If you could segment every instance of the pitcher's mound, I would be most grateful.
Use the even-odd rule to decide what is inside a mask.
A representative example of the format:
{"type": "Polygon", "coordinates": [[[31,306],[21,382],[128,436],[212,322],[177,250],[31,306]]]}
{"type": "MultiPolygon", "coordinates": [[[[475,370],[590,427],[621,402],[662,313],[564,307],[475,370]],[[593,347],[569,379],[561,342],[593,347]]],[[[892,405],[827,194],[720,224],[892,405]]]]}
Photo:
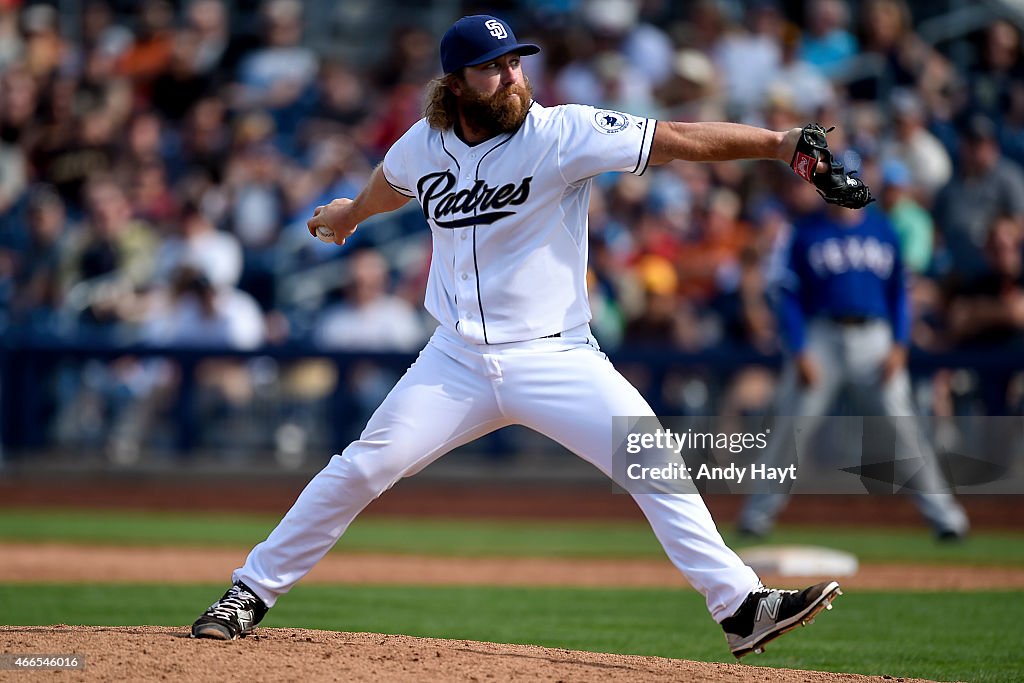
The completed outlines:
{"type": "MultiPolygon", "coordinates": [[[[89,627],[59,625],[42,627],[0,626],[0,642],[4,653],[63,655],[85,655],[85,670],[62,672],[61,679],[116,682],[131,681],[297,680],[322,681],[499,681],[508,680],[634,682],[638,681],[759,682],[767,681],[827,683],[882,681],[880,677],[763,668],[744,664],[718,664],[652,657],[605,654],[539,647],[375,634],[260,627],[253,636],[233,642],[189,639],[187,627],[89,627]]],[[[0,681],[25,681],[21,671],[0,671],[0,681]]]]}

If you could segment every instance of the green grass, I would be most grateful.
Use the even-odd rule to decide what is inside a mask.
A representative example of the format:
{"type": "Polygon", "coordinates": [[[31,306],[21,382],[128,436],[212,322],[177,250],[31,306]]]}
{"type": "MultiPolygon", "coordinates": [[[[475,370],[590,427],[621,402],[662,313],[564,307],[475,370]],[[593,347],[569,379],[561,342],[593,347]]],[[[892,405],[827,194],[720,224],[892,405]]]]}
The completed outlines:
{"type": "MultiPolygon", "coordinates": [[[[729,662],[721,630],[708,618],[701,597],[691,591],[464,587],[332,587],[303,585],[281,600],[263,624],[272,627],[288,626],[532,644],[554,647],[729,662]]],[[[758,665],[952,681],[1006,682],[1024,680],[1024,660],[1016,643],[1024,601],[1021,593],[1002,592],[948,593],[886,593],[858,591],[840,597],[833,612],[822,615],[812,627],[789,635],[749,662],[758,665]]],[[[219,595],[224,586],[78,586],[20,585],[0,587],[0,618],[4,624],[181,625],[188,625],[199,611],[219,595]]]]}
{"type": "MultiPolygon", "coordinates": [[[[358,519],[338,546],[343,551],[460,556],[598,557],[663,557],[662,551],[647,525],[641,522],[452,520],[367,517],[358,519]]],[[[147,545],[209,545],[249,547],[266,537],[279,518],[267,516],[192,515],[180,513],[0,509],[0,540],[147,545]]],[[[1024,532],[977,532],[963,545],[936,544],[925,529],[893,529],[792,527],[782,529],[770,538],[771,543],[823,545],[853,552],[862,562],[888,562],[1024,566],[1024,532]]],[[[737,549],[750,544],[725,533],[727,542],[737,549]]]]}
{"type": "MultiPolygon", "coordinates": [[[[708,618],[700,596],[689,590],[460,587],[299,586],[274,609],[264,624],[522,643],[596,651],[655,655],[710,661],[729,661],[720,629],[708,618]]],[[[932,593],[855,591],[841,598],[834,613],[825,615],[810,629],[788,637],[751,662],[759,665],[935,679],[993,682],[1024,680],[1024,659],[1015,643],[1024,603],[1023,592],[932,593]]],[[[512,521],[370,518],[358,519],[338,547],[344,551],[465,556],[600,557],[662,557],[662,550],[643,522],[512,521]]],[[[0,509],[0,540],[147,545],[208,545],[247,547],[263,539],[279,519],[271,516],[218,516],[163,513],[0,509]]],[[[56,585],[0,586],[0,621],[7,624],[184,625],[221,593],[224,586],[56,585]]],[[[824,545],[853,551],[862,561],[1024,566],[1024,532],[977,532],[967,544],[948,546],[935,543],[924,529],[892,529],[790,527],[773,536],[771,542],[824,545]]],[[[734,548],[744,544],[726,534],[734,548]]]]}

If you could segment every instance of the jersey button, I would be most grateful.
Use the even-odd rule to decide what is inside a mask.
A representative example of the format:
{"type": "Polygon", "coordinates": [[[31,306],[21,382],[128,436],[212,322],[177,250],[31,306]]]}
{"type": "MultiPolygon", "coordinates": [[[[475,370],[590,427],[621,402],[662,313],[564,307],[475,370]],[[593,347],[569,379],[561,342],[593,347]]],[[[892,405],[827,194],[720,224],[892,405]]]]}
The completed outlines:
{"type": "Polygon", "coordinates": [[[465,281],[466,279],[467,281],[469,277],[467,273],[462,273],[461,275],[461,279],[465,281]]]}
{"type": "Polygon", "coordinates": [[[462,240],[466,240],[468,237],[468,235],[464,230],[461,236],[461,238],[462,240]]]}

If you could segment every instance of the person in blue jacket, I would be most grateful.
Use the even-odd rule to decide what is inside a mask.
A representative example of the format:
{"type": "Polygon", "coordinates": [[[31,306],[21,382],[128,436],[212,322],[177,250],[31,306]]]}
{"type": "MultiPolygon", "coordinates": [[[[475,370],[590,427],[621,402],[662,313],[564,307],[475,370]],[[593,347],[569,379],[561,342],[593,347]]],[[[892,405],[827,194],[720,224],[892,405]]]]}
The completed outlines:
{"type": "MultiPolygon", "coordinates": [[[[940,539],[959,539],[968,532],[968,518],[951,493],[937,466],[931,445],[917,430],[906,363],[910,337],[910,315],[905,270],[896,233],[883,212],[872,209],[858,211],[829,207],[803,216],[795,225],[778,294],[779,326],[789,356],[776,399],[777,419],[762,458],[765,463],[793,462],[791,447],[801,454],[820,421],[844,390],[858,415],[903,418],[885,421],[893,440],[894,483],[912,491],[919,510],[940,539]]],[[[751,493],[741,511],[738,524],[740,532],[756,536],[768,535],[789,496],[779,490],[751,493]]]]}

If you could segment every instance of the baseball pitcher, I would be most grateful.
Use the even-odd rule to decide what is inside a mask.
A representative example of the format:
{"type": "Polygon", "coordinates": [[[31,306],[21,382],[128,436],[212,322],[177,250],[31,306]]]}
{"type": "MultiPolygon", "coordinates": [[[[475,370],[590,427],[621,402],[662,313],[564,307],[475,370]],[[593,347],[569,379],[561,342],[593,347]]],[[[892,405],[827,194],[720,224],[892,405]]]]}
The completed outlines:
{"type": "MultiPolygon", "coordinates": [[[[850,184],[826,153],[802,142],[807,129],[776,132],[737,124],[663,122],[577,104],[547,108],[534,101],[519,57],[540,51],[536,45],[520,43],[504,20],[490,16],[467,16],[457,21],[444,35],[439,48],[444,75],[433,83],[424,116],[397,141],[356,199],[341,198],[317,208],[307,225],[312,236],[341,245],[365,219],[418,200],[432,232],[433,252],[425,299],[426,308],[440,323],[426,347],[370,419],[361,436],[314,477],[277,527],[233,574],[233,586],[193,624],[192,636],[232,640],[249,632],[266,612],[326,554],[364,507],[402,478],[412,475],[452,449],[507,425],[522,424],[548,436],[610,475],[612,471],[612,416],[653,416],[647,401],[610,365],[590,331],[586,282],[588,205],[594,177],[609,171],[643,174],[648,167],[673,160],[714,161],[753,158],[779,159],[795,166],[828,197],[849,201],[854,187],[871,199],[859,179],[850,184]]],[[[813,618],[840,593],[837,582],[825,582],[801,591],[770,590],[724,543],[699,495],[657,493],[634,496],[671,561],[702,595],[713,618],[723,626],[731,651],[738,657],[762,648],[764,643],[813,618]]]]}

